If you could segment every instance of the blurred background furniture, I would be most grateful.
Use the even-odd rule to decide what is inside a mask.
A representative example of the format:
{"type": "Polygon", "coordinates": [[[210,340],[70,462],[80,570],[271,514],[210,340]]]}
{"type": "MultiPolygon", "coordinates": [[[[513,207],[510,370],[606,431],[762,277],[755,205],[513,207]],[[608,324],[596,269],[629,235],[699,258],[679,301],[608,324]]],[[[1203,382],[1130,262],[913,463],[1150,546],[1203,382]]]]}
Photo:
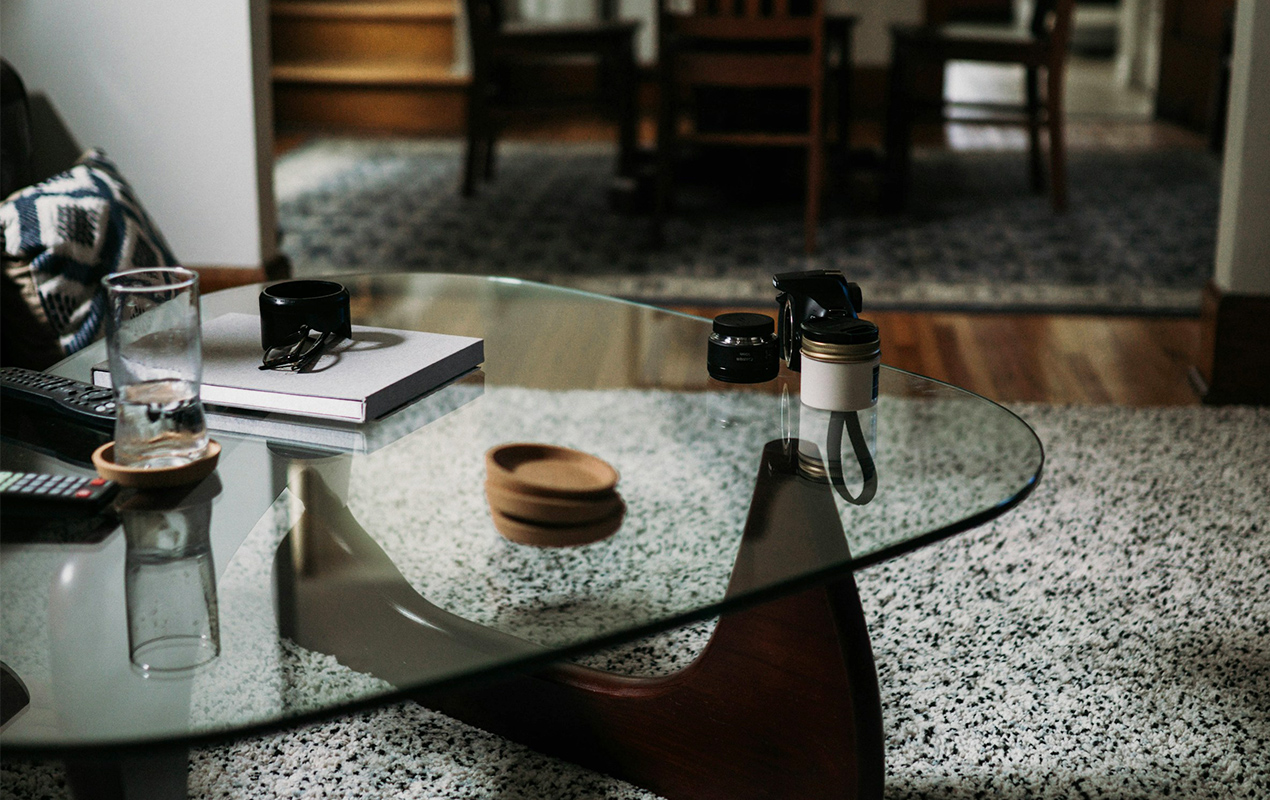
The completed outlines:
{"type": "Polygon", "coordinates": [[[659,5],[659,88],[657,192],[654,216],[654,239],[661,241],[663,223],[674,199],[676,162],[683,144],[741,147],[794,147],[806,150],[805,252],[814,253],[824,188],[826,144],[832,136],[843,151],[848,147],[850,43],[854,17],[826,17],[823,0],[660,0],[659,5]],[[834,124],[830,131],[827,99],[831,88],[832,77],[834,124]],[[837,60],[837,70],[829,69],[831,49],[837,60]]]}
{"type": "Polygon", "coordinates": [[[463,194],[470,197],[478,180],[493,178],[495,147],[500,125],[508,116],[547,113],[553,108],[584,103],[597,105],[614,117],[619,127],[618,174],[629,175],[633,168],[636,144],[636,73],[634,41],[639,22],[616,20],[616,0],[601,0],[597,21],[559,24],[530,24],[504,18],[504,13],[497,0],[466,0],[472,61],[472,78],[468,96],[463,194]],[[595,87],[553,86],[552,63],[589,58],[599,64],[595,87]]]}
{"type": "Polygon", "coordinates": [[[1040,140],[1040,127],[1049,129],[1049,181],[1052,205],[1057,213],[1067,209],[1063,100],[1064,69],[1072,22],[1073,0],[1036,0],[1027,24],[995,27],[976,25],[905,25],[892,28],[892,53],[886,126],[886,167],[884,201],[894,211],[907,204],[913,124],[933,111],[943,120],[955,107],[973,106],[976,116],[956,115],[957,121],[996,124],[1015,122],[1027,125],[1029,137],[1030,173],[1033,190],[1040,191],[1046,183],[1040,140]],[[940,97],[929,110],[917,87],[924,69],[937,68],[952,60],[1017,64],[1025,69],[1026,100],[1022,108],[999,104],[950,104],[940,97]],[[1044,92],[1041,85],[1041,72],[1045,73],[1044,92]]]}

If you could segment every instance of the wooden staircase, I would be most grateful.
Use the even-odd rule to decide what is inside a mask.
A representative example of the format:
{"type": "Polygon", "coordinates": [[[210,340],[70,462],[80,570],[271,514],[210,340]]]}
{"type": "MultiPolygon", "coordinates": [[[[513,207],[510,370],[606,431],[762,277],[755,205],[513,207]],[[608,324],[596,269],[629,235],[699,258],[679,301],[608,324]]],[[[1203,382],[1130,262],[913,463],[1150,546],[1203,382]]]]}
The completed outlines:
{"type": "Polygon", "coordinates": [[[463,131],[467,77],[454,74],[455,29],[458,19],[457,0],[273,0],[271,5],[272,69],[276,129],[289,132],[313,130],[413,134],[458,135],[463,131]]]}

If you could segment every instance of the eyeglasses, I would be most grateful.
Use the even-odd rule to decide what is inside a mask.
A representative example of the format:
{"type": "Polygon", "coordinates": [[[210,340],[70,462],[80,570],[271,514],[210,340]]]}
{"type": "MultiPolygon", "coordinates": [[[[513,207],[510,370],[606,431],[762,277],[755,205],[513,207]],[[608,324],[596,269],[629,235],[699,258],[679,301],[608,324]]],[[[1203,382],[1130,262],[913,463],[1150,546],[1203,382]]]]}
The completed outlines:
{"type": "Polygon", "coordinates": [[[337,333],[314,330],[305,325],[300,328],[296,340],[292,343],[271,348],[265,352],[260,370],[287,370],[297,372],[304,372],[311,368],[328,349],[343,338],[337,333]]]}

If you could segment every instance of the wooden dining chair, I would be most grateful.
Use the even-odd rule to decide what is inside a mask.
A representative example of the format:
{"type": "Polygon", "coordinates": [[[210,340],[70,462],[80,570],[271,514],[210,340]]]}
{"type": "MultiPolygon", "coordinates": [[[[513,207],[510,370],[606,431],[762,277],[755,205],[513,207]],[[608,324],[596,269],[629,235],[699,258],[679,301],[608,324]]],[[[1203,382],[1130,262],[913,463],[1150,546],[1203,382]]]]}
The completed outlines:
{"type": "Polygon", "coordinates": [[[629,175],[633,171],[637,133],[635,37],[640,22],[616,20],[616,0],[601,0],[596,21],[556,24],[538,24],[506,19],[499,0],[466,0],[472,68],[467,110],[463,195],[473,195],[478,181],[493,178],[496,140],[501,128],[511,118],[546,114],[563,107],[589,105],[607,112],[618,124],[618,174],[629,175]],[[594,91],[579,94],[573,86],[532,85],[532,78],[543,75],[549,83],[552,66],[581,63],[594,63],[597,73],[594,91]]]}
{"type": "Polygon", "coordinates": [[[955,117],[959,122],[997,124],[1022,124],[1028,127],[1031,183],[1034,191],[1041,191],[1046,183],[1039,135],[1043,125],[1048,131],[1051,202],[1056,213],[1067,209],[1067,192],[1063,103],[1064,71],[1071,29],[1074,0],[1036,0],[1027,26],[993,29],[960,25],[903,25],[892,28],[892,52],[886,132],[886,169],[883,201],[895,211],[906,206],[910,176],[913,122],[931,109],[920,99],[915,82],[931,65],[940,67],[953,60],[1014,64],[1024,67],[1026,97],[1022,107],[990,103],[949,103],[941,96],[934,108],[939,119],[949,119],[949,108],[972,106],[985,113],[955,117]],[[1046,74],[1043,93],[1039,75],[1046,74]]]}
{"type": "MultiPolygon", "coordinates": [[[[804,214],[805,252],[815,252],[824,185],[827,132],[826,98],[827,56],[824,0],[659,0],[659,97],[656,199],[654,217],[654,239],[661,242],[663,224],[674,198],[676,162],[681,145],[686,143],[735,147],[794,147],[806,150],[806,188],[804,214]],[[773,91],[790,90],[806,97],[805,121],[760,111],[773,91]],[[730,114],[717,105],[747,94],[757,99],[748,101],[751,113],[730,114]]],[[[849,66],[850,19],[840,18],[835,30],[843,38],[841,59],[849,66]]],[[[845,109],[839,108],[837,132],[839,141],[846,143],[845,109]]]]}

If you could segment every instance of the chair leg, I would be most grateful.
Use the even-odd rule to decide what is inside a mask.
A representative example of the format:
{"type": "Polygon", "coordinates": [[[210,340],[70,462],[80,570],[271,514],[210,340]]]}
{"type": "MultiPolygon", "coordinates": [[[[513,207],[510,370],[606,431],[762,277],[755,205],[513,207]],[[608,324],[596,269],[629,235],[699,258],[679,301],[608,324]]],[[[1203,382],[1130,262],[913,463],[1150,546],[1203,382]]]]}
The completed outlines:
{"type": "Polygon", "coordinates": [[[1042,110],[1039,87],[1039,69],[1030,65],[1026,70],[1026,108],[1029,142],[1030,176],[1032,191],[1039,192],[1044,189],[1044,171],[1040,140],[1040,131],[1042,110]]]}
{"type": "Polygon", "coordinates": [[[651,229],[652,247],[659,248],[664,245],[664,223],[673,198],[674,166],[676,151],[676,130],[678,119],[678,99],[674,86],[672,70],[674,55],[668,42],[663,38],[659,69],[658,114],[657,119],[656,170],[655,198],[651,229]]]}
{"type": "Polygon", "coordinates": [[[472,197],[475,191],[477,163],[480,156],[481,143],[483,140],[474,129],[474,125],[469,114],[468,128],[465,147],[463,180],[461,192],[464,197],[472,197]]]}
{"type": "Polygon", "coordinates": [[[825,127],[826,121],[823,114],[823,84],[810,87],[809,139],[807,153],[807,192],[804,223],[805,229],[805,253],[810,256],[817,251],[817,237],[826,170],[824,149],[826,140],[825,127]]]}
{"type": "Polygon", "coordinates": [[[633,177],[636,171],[637,132],[638,116],[637,81],[635,69],[635,59],[632,40],[628,38],[622,44],[612,66],[614,77],[612,88],[616,95],[616,110],[619,126],[619,143],[618,174],[623,177],[633,177]]]}
{"type": "Polygon", "coordinates": [[[483,144],[483,156],[484,156],[482,168],[483,174],[483,178],[486,182],[493,180],[494,176],[496,155],[496,135],[491,127],[483,144]]]}
{"type": "Polygon", "coordinates": [[[817,251],[817,239],[823,190],[824,162],[823,139],[813,136],[813,141],[809,146],[807,155],[808,167],[804,227],[804,247],[806,255],[814,255],[817,251]]]}
{"type": "Polygon", "coordinates": [[[488,130],[489,122],[488,112],[480,96],[480,83],[475,77],[469,89],[467,108],[466,133],[462,195],[468,198],[474,194],[479,177],[477,168],[481,168],[484,157],[483,151],[489,134],[488,130]]]}
{"type": "Polygon", "coordinates": [[[909,94],[907,90],[908,68],[903,50],[897,44],[893,49],[893,58],[888,77],[888,94],[886,123],[884,135],[885,147],[885,165],[882,192],[882,204],[885,211],[898,212],[906,208],[908,191],[911,156],[912,118],[909,94]]]}
{"type": "Polygon", "coordinates": [[[837,135],[836,157],[844,170],[848,167],[851,151],[851,124],[852,120],[851,99],[851,80],[854,67],[853,60],[851,28],[846,25],[842,25],[836,30],[839,56],[839,62],[834,78],[835,90],[835,115],[837,135]]]}
{"type": "Polygon", "coordinates": [[[664,224],[669,213],[673,189],[673,157],[667,152],[674,146],[668,137],[659,137],[658,145],[656,175],[655,198],[651,229],[651,243],[654,248],[660,248],[665,245],[664,224]]]}
{"type": "Polygon", "coordinates": [[[1068,206],[1065,139],[1065,120],[1063,108],[1063,78],[1062,69],[1047,69],[1047,118],[1049,133],[1051,196],[1053,209],[1057,213],[1065,212],[1068,206]]]}

